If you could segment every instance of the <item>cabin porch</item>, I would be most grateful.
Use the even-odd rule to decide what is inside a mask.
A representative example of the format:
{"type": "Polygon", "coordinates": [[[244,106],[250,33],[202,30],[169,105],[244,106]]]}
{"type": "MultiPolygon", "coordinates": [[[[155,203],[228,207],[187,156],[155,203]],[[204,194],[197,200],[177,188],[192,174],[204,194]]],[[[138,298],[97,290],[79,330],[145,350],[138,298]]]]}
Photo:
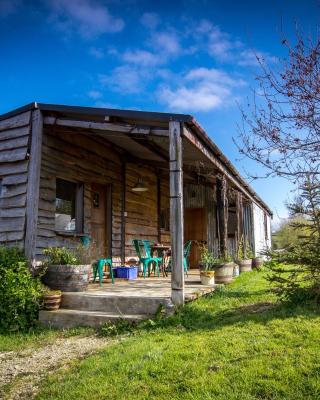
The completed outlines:
{"type": "MultiPolygon", "coordinates": [[[[152,277],[144,279],[140,278],[130,281],[117,279],[113,285],[109,279],[105,279],[101,288],[98,283],[90,284],[87,292],[68,292],[63,293],[61,308],[56,311],[40,311],[39,321],[42,325],[60,328],[69,328],[79,326],[89,326],[98,327],[102,324],[120,319],[130,322],[136,322],[153,317],[161,308],[165,315],[170,315],[173,311],[174,306],[171,299],[171,275],[165,277],[152,277]]],[[[214,287],[202,285],[200,283],[199,271],[191,270],[187,277],[185,277],[185,301],[188,302],[196,299],[201,296],[206,295],[214,291],[214,287]]]]}

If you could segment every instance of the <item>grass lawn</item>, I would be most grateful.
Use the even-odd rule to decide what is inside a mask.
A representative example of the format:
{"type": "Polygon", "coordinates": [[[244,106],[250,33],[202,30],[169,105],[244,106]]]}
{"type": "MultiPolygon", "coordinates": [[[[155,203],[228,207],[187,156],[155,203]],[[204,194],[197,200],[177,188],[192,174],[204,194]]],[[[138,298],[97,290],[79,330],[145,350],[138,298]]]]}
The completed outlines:
{"type": "Polygon", "coordinates": [[[242,275],[225,289],[189,304],[177,315],[162,321],[142,327],[128,338],[80,362],[75,362],[67,369],[51,376],[45,381],[37,398],[42,399],[88,399],[92,400],[119,399],[221,399],[225,400],[232,399],[320,399],[320,311],[304,305],[294,308],[277,304],[264,279],[264,273],[253,272],[242,275]]]}
{"type": "Polygon", "coordinates": [[[13,351],[15,352],[24,350],[29,349],[41,347],[54,342],[57,338],[61,338],[73,336],[84,335],[90,335],[95,331],[92,329],[80,328],[61,331],[53,329],[36,328],[28,333],[22,333],[0,334],[0,352],[13,351]]]}

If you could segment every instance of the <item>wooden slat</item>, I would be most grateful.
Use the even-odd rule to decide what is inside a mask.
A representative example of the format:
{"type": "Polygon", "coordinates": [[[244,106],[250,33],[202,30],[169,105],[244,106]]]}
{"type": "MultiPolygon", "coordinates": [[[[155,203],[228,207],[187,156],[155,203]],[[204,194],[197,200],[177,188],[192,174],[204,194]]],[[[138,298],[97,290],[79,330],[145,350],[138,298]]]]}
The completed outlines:
{"type": "Polygon", "coordinates": [[[7,232],[12,232],[23,231],[24,229],[25,218],[24,217],[20,217],[6,218],[0,217],[0,232],[4,233],[7,232]]]}
{"type": "Polygon", "coordinates": [[[25,160],[27,155],[27,147],[18,148],[10,150],[7,150],[1,151],[1,146],[0,149],[0,163],[13,162],[25,160]]]}
{"type": "MultiPolygon", "coordinates": [[[[7,119],[0,121],[0,132],[6,130],[28,125],[30,121],[30,111],[23,113],[7,119]]],[[[1,137],[1,132],[0,135],[1,137]]]]}
{"type": "Polygon", "coordinates": [[[22,194],[11,198],[0,198],[0,208],[7,208],[5,209],[11,208],[15,208],[24,207],[26,204],[26,194],[22,194]]]}
{"type": "Polygon", "coordinates": [[[24,217],[25,215],[25,207],[20,207],[22,208],[13,208],[7,209],[1,208],[0,211],[0,217],[10,218],[13,217],[24,217]]]}
{"type": "Polygon", "coordinates": [[[6,232],[0,233],[0,242],[4,243],[9,242],[13,242],[22,240],[24,237],[24,231],[20,230],[22,231],[16,232],[6,232]]]}
{"type": "Polygon", "coordinates": [[[184,267],[183,263],[184,257],[183,251],[184,237],[184,224],[183,201],[183,185],[182,162],[182,150],[181,127],[180,123],[176,121],[169,121],[170,157],[170,225],[171,237],[172,257],[171,292],[172,301],[176,305],[184,305],[184,267]]]}
{"type": "Polygon", "coordinates": [[[18,149],[16,148],[26,147],[28,143],[29,138],[29,134],[25,136],[14,139],[5,140],[1,141],[0,147],[0,151],[18,149]]]}
{"type": "Polygon", "coordinates": [[[15,128],[17,129],[8,130],[0,132],[0,143],[2,144],[4,141],[17,139],[29,136],[30,132],[30,130],[29,126],[23,126],[25,127],[15,128]]]}
{"type": "Polygon", "coordinates": [[[2,189],[1,196],[3,199],[8,198],[15,197],[19,195],[27,193],[26,192],[26,183],[22,183],[24,184],[14,185],[7,186],[3,185],[2,189]]]}
{"type": "Polygon", "coordinates": [[[39,202],[40,173],[41,165],[42,142],[43,122],[43,117],[40,110],[34,110],[32,116],[32,131],[28,178],[27,197],[26,220],[25,247],[25,253],[32,265],[35,265],[36,242],[37,234],[37,225],[39,202]]]}
{"type": "Polygon", "coordinates": [[[0,163],[0,176],[11,175],[16,175],[21,174],[27,172],[28,168],[28,161],[20,161],[22,162],[6,163],[0,163]]]}
{"type": "Polygon", "coordinates": [[[16,185],[27,182],[27,173],[24,173],[16,175],[5,176],[2,181],[3,186],[16,185]]]}

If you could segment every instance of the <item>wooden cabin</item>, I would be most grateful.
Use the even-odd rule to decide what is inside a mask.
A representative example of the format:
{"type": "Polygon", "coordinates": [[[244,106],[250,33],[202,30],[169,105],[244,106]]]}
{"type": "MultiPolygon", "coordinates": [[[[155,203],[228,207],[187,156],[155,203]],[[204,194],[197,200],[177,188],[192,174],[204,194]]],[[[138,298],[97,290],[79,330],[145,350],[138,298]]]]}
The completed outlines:
{"type": "MultiPolygon", "coordinates": [[[[42,259],[44,249],[50,246],[77,247],[82,236],[89,235],[96,243],[99,254],[113,258],[114,262],[124,263],[135,256],[132,240],[141,238],[172,245],[173,272],[172,277],[172,297],[175,303],[183,302],[183,243],[190,239],[198,243],[206,243],[215,254],[234,254],[242,236],[249,242],[256,253],[271,243],[270,220],[272,213],[268,207],[246,182],[192,116],[187,115],[33,103],[0,116],[0,244],[24,248],[26,255],[33,265],[42,259]]],[[[198,245],[193,245],[191,253],[191,268],[197,268],[199,261],[198,245]]]]}

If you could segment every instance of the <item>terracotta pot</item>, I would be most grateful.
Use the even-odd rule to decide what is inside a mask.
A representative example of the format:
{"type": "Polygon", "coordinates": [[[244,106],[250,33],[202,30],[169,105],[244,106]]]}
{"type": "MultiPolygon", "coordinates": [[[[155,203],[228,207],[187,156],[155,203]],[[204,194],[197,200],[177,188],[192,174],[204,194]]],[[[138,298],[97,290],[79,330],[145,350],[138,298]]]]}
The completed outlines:
{"type": "Polygon", "coordinates": [[[263,263],[263,258],[261,257],[256,257],[252,259],[252,267],[258,269],[260,269],[262,267],[263,263]]]}
{"type": "Polygon", "coordinates": [[[44,297],[44,306],[45,310],[52,311],[59,309],[61,302],[61,294],[46,294],[44,297]]]}
{"type": "Polygon", "coordinates": [[[247,272],[253,271],[252,270],[252,260],[250,259],[246,259],[248,260],[241,260],[239,264],[240,268],[240,273],[247,272]]]}
{"type": "Polygon", "coordinates": [[[67,292],[77,292],[86,291],[88,287],[89,281],[89,272],[92,266],[88,265],[49,265],[47,270],[43,278],[44,283],[49,287],[54,290],[59,290],[67,292]]]}
{"type": "Polygon", "coordinates": [[[231,282],[233,278],[233,274],[234,264],[233,262],[217,265],[214,267],[215,275],[215,282],[218,283],[229,283],[231,282]]]}
{"type": "Polygon", "coordinates": [[[208,285],[213,286],[215,283],[215,271],[200,271],[200,276],[201,284],[204,285],[208,285]]]}

